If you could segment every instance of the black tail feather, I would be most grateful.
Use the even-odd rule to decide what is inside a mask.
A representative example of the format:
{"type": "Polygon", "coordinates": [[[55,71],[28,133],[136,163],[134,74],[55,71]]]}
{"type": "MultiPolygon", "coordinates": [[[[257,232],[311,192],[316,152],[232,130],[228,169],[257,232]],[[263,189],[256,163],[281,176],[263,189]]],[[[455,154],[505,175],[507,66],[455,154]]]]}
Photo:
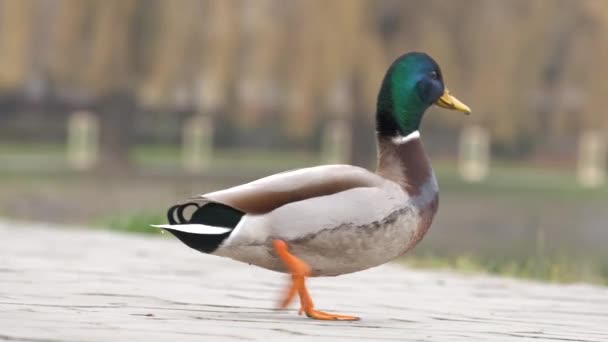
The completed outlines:
{"type": "Polygon", "coordinates": [[[218,227],[229,228],[232,230],[223,234],[200,234],[185,232],[173,229],[166,229],[174,235],[181,241],[193,249],[206,253],[211,253],[217,249],[220,245],[231,233],[245,214],[241,211],[220,203],[211,202],[200,205],[194,202],[188,202],[188,203],[176,205],[168,209],[167,216],[168,220],[171,225],[189,224],[199,224],[218,227]],[[184,217],[184,210],[194,205],[197,208],[191,216],[189,220],[184,217]]]}

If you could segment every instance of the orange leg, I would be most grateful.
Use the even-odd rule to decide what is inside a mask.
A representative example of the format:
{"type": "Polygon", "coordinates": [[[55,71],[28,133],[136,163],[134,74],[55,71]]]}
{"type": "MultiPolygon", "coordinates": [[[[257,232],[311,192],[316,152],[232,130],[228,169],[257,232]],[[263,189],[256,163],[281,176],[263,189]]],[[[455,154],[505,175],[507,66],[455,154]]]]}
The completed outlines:
{"type": "Polygon", "coordinates": [[[322,312],[314,309],[314,305],[312,299],[309,294],[305,284],[305,278],[310,275],[310,267],[304,262],[289,252],[287,245],[283,240],[274,240],[273,244],[275,251],[279,257],[285,264],[291,274],[292,279],[292,283],[280,305],[281,308],[285,308],[291,301],[297,292],[300,298],[301,306],[299,313],[304,312],[310,318],[321,320],[335,320],[352,321],[360,319],[355,316],[341,315],[322,312]]]}

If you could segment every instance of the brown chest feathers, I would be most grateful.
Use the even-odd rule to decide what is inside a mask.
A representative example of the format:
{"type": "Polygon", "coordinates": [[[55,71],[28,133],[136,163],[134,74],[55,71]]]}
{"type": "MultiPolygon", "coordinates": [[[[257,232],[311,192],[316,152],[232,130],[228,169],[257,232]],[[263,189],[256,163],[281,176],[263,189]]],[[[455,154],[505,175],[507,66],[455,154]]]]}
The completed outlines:
{"type": "Polygon", "coordinates": [[[379,154],[377,173],[383,177],[393,181],[401,185],[408,194],[413,197],[420,195],[426,182],[432,177],[432,170],[431,166],[420,139],[413,139],[404,143],[397,144],[386,138],[380,138],[378,142],[379,154]]]}
{"type": "Polygon", "coordinates": [[[431,226],[434,216],[437,211],[439,202],[438,193],[432,169],[428,158],[424,150],[421,140],[417,138],[401,143],[396,143],[389,139],[381,138],[379,141],[379,156],[377,173],[382,176],[399,184],[410,196],[414,198],[419,210],[420,221],[414,232],[412,243],[408,246],[407,251],[420,242],[431,226]]]}

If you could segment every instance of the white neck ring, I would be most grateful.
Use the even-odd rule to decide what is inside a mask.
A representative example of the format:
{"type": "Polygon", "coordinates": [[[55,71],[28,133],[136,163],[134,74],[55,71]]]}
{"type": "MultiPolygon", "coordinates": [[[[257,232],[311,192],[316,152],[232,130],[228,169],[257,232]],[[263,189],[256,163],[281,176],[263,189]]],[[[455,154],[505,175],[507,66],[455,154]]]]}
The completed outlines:
{"type": "Polygon", "coordinates": [[[420,139],[420,131],[416,130],[404,137],[404,136],[399,135],[392,138],[391,139],[392,142],[397,145],[404,144],[413,140],[420,139]]]}

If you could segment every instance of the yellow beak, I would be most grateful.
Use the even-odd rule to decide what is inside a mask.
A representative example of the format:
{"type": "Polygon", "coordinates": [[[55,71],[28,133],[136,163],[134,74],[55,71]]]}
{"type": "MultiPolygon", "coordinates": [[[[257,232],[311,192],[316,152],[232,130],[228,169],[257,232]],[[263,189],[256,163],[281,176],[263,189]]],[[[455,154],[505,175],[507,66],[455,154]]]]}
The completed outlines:
{"type": "Polygon", "coordinates": [[[449,90],[446,87],[443,94],[435,103],[436,105],[440,107],[459,111],[463,112],[467,115],[471,113],[471,109],[466,105],[450,94],[449,90]]]}

